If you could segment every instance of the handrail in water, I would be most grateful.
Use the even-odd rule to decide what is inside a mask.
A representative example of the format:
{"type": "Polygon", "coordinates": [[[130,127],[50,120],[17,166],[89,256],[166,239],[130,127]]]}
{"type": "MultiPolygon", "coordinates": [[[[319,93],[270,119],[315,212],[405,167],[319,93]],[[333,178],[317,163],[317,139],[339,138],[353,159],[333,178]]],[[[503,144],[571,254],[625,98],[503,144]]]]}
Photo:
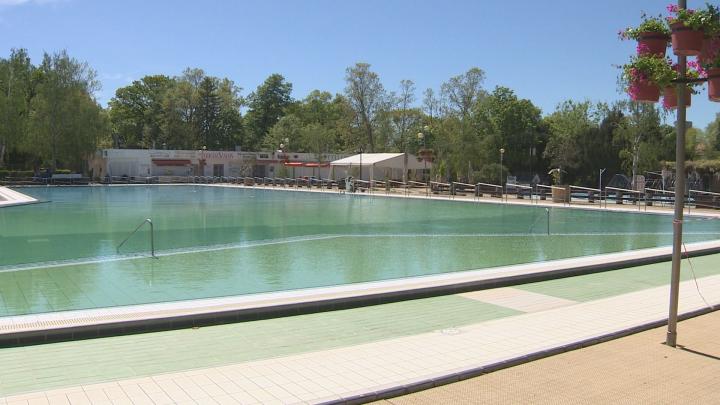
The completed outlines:
{"type": "Polygon", "coordinates": [[[153,258],[159,258],[155,256],[154,243],[154,228],[152,220],[149,218],[147,218],[142,222],[117,246],[116,251],[119,255],[120,249],[144,224],[148,223],[150,226],[150,234],[151,254],[153,258]]]}

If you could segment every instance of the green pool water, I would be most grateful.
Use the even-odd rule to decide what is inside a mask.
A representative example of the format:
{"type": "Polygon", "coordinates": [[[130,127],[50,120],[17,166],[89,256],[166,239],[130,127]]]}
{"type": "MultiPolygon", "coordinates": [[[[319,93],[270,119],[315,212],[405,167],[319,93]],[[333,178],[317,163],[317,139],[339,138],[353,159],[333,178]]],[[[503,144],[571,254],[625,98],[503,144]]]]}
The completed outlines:
{"type": "MultiPolygon", "coordinates": [[[[235,295],[333,285],[459,271],[667,245],[671,242],[671,216],[553,208],[549,214],[541,207],[284,191],[196,186],[137,186],[125,187],[19,188],[46,203],[0,209],[0,316],[235,295]],[[146,218],[152,218],[159,259],[149,258],[149,228],[144,227],[129,239],[118,255],[117,246],[146,218]]],[[[700,219],[685,222],[686,241],[715,240],[720,234],[720,222],[700,219]]]]}

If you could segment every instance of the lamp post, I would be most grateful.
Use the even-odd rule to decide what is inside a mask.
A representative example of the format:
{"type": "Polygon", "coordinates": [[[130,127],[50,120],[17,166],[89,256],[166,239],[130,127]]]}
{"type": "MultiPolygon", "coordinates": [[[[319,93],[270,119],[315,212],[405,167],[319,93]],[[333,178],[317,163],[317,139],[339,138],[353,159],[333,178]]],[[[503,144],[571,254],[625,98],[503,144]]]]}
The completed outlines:
{"type": "MultiPolygon", "coordinates": [[[[286,149],[289,145],[289,138],[285,138],[281,139],[281,143],[279,144],[279,148],[278,152],[283,155],[284,155],[284,159],[283,166],[288,162],[288,157],[286,151],[286,149]]],[[[293,168],[293,179],[294,177],[294,166],[293,168]]],[[[286,174],[288,173],[283,173],[286,174]]]]}
{"type": "Polygon", "coordinates": [[[603,174],[606,170],[606,168],[603,168],[599,170],[599,188],[598,186],[599,194],[599,201],[601,208],[602,206],[602,176],[603,174]]]}
{"type": "MultiPolygon", "coordinates": [[[[425,149],[426,147],[425,138],[425,134],[422,132],[418,132],[417,137],[419,141],[422,141],[422,157],[424,165],[423,176],[423,180],[425,180],[426,173],[427,167],[427,162],[426,157],[427,157],[425,149]]],[[[428,125],[423,128],[427,131],[429,129],[428,125]]]]}
{"type": "Polygon", "coordinates": [[[499,150],[500,154],[500,179],[501,201],[504,193],[503,184],[503,157],[506,149],[502,148],[499,150]]]}

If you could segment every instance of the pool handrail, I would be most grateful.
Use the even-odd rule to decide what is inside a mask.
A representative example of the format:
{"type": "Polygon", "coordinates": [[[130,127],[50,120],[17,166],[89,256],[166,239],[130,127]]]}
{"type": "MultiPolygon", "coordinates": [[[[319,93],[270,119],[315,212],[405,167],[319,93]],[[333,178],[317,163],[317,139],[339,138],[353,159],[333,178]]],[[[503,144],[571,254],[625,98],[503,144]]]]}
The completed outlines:
{"type": "Polygon", "coordinates": [[[142,226],[146,224],[146,223],[150,225],[150,233],[151,255],[154,258],[158,258],[155,256],[154,241],[154,226],[151,218],[146,218],[116,247],[116,253],[120,254],[120,249],[142,226]]]}

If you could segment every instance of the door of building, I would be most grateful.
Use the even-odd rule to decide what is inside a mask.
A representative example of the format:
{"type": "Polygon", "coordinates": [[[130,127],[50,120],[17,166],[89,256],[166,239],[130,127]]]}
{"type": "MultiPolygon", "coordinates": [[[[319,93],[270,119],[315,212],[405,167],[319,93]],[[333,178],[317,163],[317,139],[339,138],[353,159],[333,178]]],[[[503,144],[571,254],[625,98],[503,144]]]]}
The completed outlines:
{"type": "Polygon", "coordinates": [[[224,164],[214,164],[213,167],[213,176],[218,177],[223,177],[224,175],[224,164]]]}

